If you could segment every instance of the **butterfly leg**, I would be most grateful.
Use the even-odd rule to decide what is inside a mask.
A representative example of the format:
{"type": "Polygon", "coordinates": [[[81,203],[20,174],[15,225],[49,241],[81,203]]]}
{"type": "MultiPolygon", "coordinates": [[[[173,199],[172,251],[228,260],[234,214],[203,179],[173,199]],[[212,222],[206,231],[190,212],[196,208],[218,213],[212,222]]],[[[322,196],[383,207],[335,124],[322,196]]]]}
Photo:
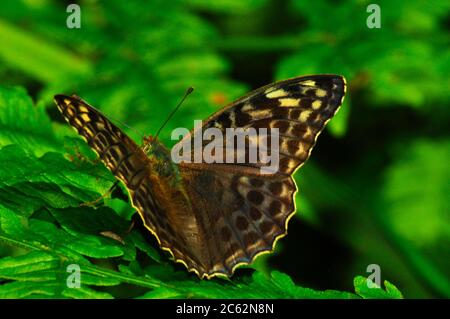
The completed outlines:
{"type": "Polygon", "coordinates": [[[111,231],[104,231],[100,232],[101,235],[112,239],[117,241],[123,244],[124,245],[125,243],[124,238],[131,232],[135,225],[135,223],[133,219],[128,229],[124,232],[120,234],[120,235],[111,231]]]}
{"type": "Polygon", "coordinates": [[[92,201],[81,203],[80,206],[96,207],[95,206],[95,205],[107,197],[111,195],[118,185],[120,181],[116,181],[110,188],[108,191],[96,199],[92,201]]]}
{"type": "Polygon", "coordinates": [[[125,234],[129,234],[133,229],[135,225],[135,224],[134,220],[131,220],[131,223],[129,227],[125,233],[125,234]]]}

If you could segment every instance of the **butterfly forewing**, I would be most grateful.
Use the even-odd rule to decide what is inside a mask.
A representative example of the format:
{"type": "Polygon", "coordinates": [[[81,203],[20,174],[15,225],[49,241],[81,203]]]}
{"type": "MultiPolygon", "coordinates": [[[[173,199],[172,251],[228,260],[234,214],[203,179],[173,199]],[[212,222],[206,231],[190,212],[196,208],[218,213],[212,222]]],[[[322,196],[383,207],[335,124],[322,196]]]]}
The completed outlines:
{"type": "Polygon", "coordinates": [[[147,158],[145,154],[136,143],[106,118],[102,114],[79,98],[75,96],[55,95],[56,104],[68,123],[75,128],[80,135],[84,137],[89,146],[93,149],[111,172],[124,183],[130,189],[135,190],[145,176],[148,172],[147,165],[147,158]]]}
{"type": "Polygon", "coordinates": [[[185,260],[190,265],[195,265],[200,268],[199,263],[192,254],[188,253],[183,245],[184,239],[177,234],[168,222],[164,207],[158,204],[152,191],[150,177],[153,175],[149,163],[149,159],[140,147],[120,129],[116,126],[97,110],[76,96],[56,95],[55,101],[59,109],[69,124],[74,127],[96,153],[111,172],[125,184],[132,200],[133,205],[138,211],[147,227],[157,238],[162,248],[168,250],[177,258],[185,260]]]}
{"type": "MultiPolygon", "coordinates": [[[[270,134],[270,129],[277,128],[280,135],[279,145],[280,163],[277,173],[289,175],[297,168],[307,160],[317,137],[327,122],[335,114],[342,102],[345,92],[345,81],[343,77],[332,75],[318,75],[296,78],[283,81],[266,86],[254,91],[214,114],[205,121],[202,128],[203,133],[207,128],[217,128],[226,136],[226,128],[243,128],[268,129],[270,134]]],[[[226,159],[226,152],[237,153],[234,157],[238,158],[240,152],[248,155],[250,143],[245,143],[245,149],[231,148],[224,142],[223,146],[224,154],[223,158],[226,159]]],[[[183,143],[192,143],[195,131],[193,131],[180,142],[178,148],[182,148],[183,143]]],[[[259,168],[265,164],[258,161],[251,163],[247,162],[240,167],[252,167],[259,168]]],[[[194,162],[194,155],[192,150],[192,154],[184,156],[194,162]]],[[[211,141],[204,139],[204,147],[211,141]]],[[[260,149],[264,150],[264,146],[259,145],[260,149]]],[[[266,144],[270,144],[270,137],[266,144]]],[[[194,146],[189,149],[194,150],[194,146]]]]}

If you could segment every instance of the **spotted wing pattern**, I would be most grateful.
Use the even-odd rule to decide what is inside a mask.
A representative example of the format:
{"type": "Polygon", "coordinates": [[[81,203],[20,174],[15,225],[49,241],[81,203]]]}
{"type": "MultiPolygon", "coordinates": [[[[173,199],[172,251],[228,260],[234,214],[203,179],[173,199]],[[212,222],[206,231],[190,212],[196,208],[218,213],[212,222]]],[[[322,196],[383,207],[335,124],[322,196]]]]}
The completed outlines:
{"type": "Polygon", "coordinates": [[[118,179],[124,183],[130,195],[133,205],[140,215],[146,227],[157,239],[162,249],[169,251],[176,258],[185,260],[190,264],[201,265],[193,253],[187,251],[185,239],[180,236],[169,221],[166,208],[157,201],[157,196],[153,193],[151,185],[155,184],[150,179],[156,175],[151,170],[149,158],[135,142],[97,110],[76,96],[56,95],[54,99],[60,111],[68,123],[73,126],[95,152],[106,166],[118,179]]]}
{"type": "MultiPolygon", "coordinates": [[[[252,128],[259,129],[264,128],[268,129],[277,128],[280,135],[279,145],[280,159],[278,174],[290,175],[307,160],[318,136],[326,124],[334,115],[342,103],[345,93],[346,86],[344,77],[333,75],[314,75],[295,78],[271,84],[256,90],[223,108],[203,122],[202,133],[209,128],[216,128],[226,135],[226,128],[252,128]]],[[[181,150],[184,143],[192,143],[196,130],[194,130],[175,146],[181,150]]],[[[226,152],[238,153],[242,152],[248,154],[248,142],[245,149],[228,148],[224,141],[224,160],[226,152]]],[[[234,166],[260,168],[264,164],[260,162],[252,163],[247,162],[242,165],[228,164],[234,166]]],[[[182,155],[195,163],[194,145],[190,145],[191,153],[182,155]]],[[[211,139],[203,139],[203,147],[210,143],[211,139]]],[[[264,143],[270,148],[270,139],[264,143]]],[[[234,158],[239,158],[239,155],[234,155],[234,158]]]]}

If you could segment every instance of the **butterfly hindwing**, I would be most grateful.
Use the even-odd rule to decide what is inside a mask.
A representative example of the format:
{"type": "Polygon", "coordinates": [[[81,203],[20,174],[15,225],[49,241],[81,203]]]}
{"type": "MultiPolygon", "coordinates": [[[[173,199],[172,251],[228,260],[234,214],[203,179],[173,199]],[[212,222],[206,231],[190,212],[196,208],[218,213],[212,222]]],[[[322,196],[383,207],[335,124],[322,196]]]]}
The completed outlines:
{"type": "Polygon", "coordinates": [[[287,229],[287,221],[295,209],[292,198],[296,188],[291,178],[287,176],[272,177],[231,174],[222,170],[194,170],[182,167],[183,176],[185,183],[191,185],[187,189],[194,206],[194,213],[198,222],[204,230],[204,238],[202,244],[206,266],[205,276],[209,277],[219,274],[231,276],[238,265],[251,263],[258,254],[272,251],[276,240],[284,235],[287,229]]]}

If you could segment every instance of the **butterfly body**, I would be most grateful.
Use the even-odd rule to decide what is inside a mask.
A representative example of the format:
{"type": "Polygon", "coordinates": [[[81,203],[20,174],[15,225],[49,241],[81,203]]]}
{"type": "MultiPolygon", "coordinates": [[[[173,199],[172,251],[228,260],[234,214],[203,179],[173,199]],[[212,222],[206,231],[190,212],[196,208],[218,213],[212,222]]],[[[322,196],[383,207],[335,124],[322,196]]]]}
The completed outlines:
{"type": "Polygon", "coordinates": [[[165,145],[155,138],[151,137],[144,141],[144,151],[148,157],[151,168],[153,172],[161,177],[169,177],[169,180],[173,180],[173,183],[179,182],[180,178],[180,174],[178,166],[171,160],[171,156],[170,152],[165,145]]]}
{"type": "MultiPolygon", "coordinates": [[[[263,174],[261,169],[267,164],[261,161],[240,163],[232,162],[207,162],[201,156],[198,162],[192,148],[180,163],[174,162],[168,149],[154,138],[145,138],[144,147],[140,147],[97,110],[76,96],[56,95],[55,102],[66,119],[98,154],[101,159],[116,177],[123,182],[129,192],[132,204],[140,215],[146,227],[157,238],[161,248],[170,252],[176,261],[183,264],[202,278],[210,278],[218,275],[231,276],[238,265],[249,264],[260,254],[273,251],[276,241],[287,234],[287,223],[296,211],[294,198],[297,188],[291,176],[308,158],[319,134],[341,105],[345,92],[345,79],[336,75],[315,75],[295,78],[271,84],[256,90],[218,111],[207,119],[199,130],[190,131],[176,146],[191,144],[191,140],[197,131],[202,136],[207,129],[212,128],[225,134],[229,128],[263,128],[279,132],[279,165],[275,171],[263,174]]],[[[243,149],[231,148],[225,143],[221,149],[237,158],[240,152],[246,152],[249,147],[243,149]]],[[[200,146],[204,152],[211,140],[205,139],[200,146]]]]}

